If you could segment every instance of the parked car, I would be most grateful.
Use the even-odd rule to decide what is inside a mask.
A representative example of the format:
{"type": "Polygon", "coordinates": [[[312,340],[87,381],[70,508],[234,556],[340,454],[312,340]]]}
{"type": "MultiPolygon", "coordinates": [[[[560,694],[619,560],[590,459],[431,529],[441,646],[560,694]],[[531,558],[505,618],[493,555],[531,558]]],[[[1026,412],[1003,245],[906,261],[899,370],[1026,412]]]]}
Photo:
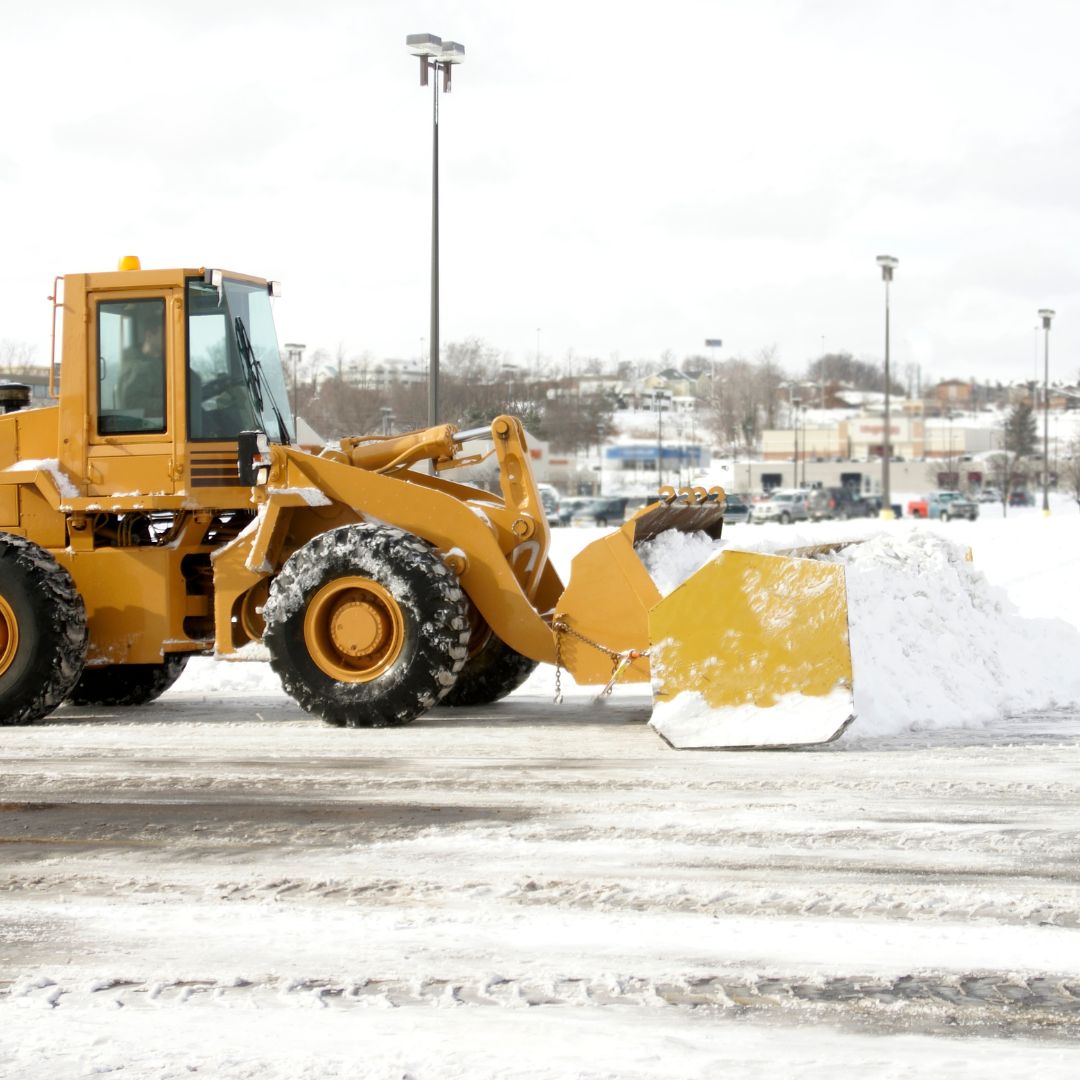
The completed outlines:
{"type": "Polygon", "coordinates": [[[552,485],[545,483],[538,483],[537,488],[549,526],[558,524],[559,520],[560,497],[557,489],[552,485]]]}
{"type": "Polygon", "coordinates": [[[571,524],[576,527],[605,527],[623,524],[628,499],[624,496],[594,497],[575,512],[571,519],[571,524]]]}
{"type": "Polygon", "coordinates": [[[592,501],[592,496],[570,496],[560,500],[557,522],[559,526],[570,526],[572,517],[575,513],[592,501]]]}
{"type": "MultiPolygon", "coordinates": [[[[864,496],[863,501],[866,505],[868,517],[879,517],[883,508],[883,500],[881,495],[864,496]]],[[[901,503],[891,503],[890,507],[894,518],[899,520],[903,515],[903,508],[901,503]]],[[[908,515],[914,517],[925,516],[925,514],[912,513],[912,506],[920,502],[916,499],[915,503],[909,502],[908,507],[908,515]]]]}
{"type": "Polygon", "coordinates": [[[957,491],[941,491],[931,493],[927,498],[927,516],[931,519],[938,519],[944,522],[957,518],[964,518],[974,522],[978,517],[978,504],[957,491]]]}
{"type": "Polygon", "coordinates": [[[732,525],[738,523],[748,523],[750,516],[750,507],[748,503],[741,495],[725,493],[723,520],[725,525],[732,525]]]}
{"type": "Polygon", "coordinates": [[[1015,490],[1009,493],[1008,505],[1014,507],[1035,506],[1035,499],[1033,494],[1025,490],[1015,490]]]}
{"type": "Polygon", "coordinates": [[[826,487],[812,489],[807,495],[808,511],[811,520],[818,521],[828,519],[846,519],[869,516],[872,512],[869,503],[857,492],[846,486],[826,487]]]}
{"type": "Polygon", "coordinates": [[[751,523],[760,524],[772,521],[784,524],[810,520],[807,504],[807,492],[799,490],[777,490],[767,500],[754,505],[750,517],[751,523]]]}
{"type": "Polygon", "coordinates": [[[982,489],[977,496],[978,503],[996,503],[1002,501],[1002,496],[999,490],[991,487],[982,489]]]}

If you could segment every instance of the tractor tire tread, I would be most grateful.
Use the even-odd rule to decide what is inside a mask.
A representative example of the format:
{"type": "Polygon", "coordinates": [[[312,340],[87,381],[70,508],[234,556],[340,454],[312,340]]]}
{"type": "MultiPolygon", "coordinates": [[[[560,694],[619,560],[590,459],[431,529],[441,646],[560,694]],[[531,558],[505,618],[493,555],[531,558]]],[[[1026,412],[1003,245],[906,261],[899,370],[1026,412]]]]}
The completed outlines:
{"type": "Polygon", "coordinates": [[[436,705],[451,690],[467,660],[470,632],[466,598],[454,574],[437,556],[430,544],[413,535],[392,526],[361,523],[341,527],[316,536],[292,555],[275,578],[263,613],[266,624],[265,640],[272,666],[287,693],[304,709],[339,727],[386,727],[406,724],[436,705]],[[391,592],[406,622],[403,652],[387,672],[367,682],[338,682],[320,669],[311,656],[304,641],[304,619],[309,601],[329,580],[350,575],[366,576],[391,592]]]}
{"type": "Polygon", "coordinates": [[[28,725],[50,713],[66,699],[82,674],[87,651],[88,633],[85,605],[69,572],[47,551],[24,537],[0,532],[0,594],[13,611],[19,635],[19,645],[6,670],[0,676],[0,726],[28,725]]]}
{"type": "Polygon", "coordinates": [[[455,684],[440,703],[451,707],[477,706],[490,704],[508,695],[521,686],[537,667],[537,662],[516,651],[491,632],[481,648],[468,659],[455,684]]]}
{"type": "Polygon", "coordinates": [[[145,704],[156,699],[176,682],[185,669],[188,659],[187,654],[174,654],[165,657],[161,664],[120,664],[86,668],[68,699],[72,704],[82,706],[133,706],[145,704]]]}

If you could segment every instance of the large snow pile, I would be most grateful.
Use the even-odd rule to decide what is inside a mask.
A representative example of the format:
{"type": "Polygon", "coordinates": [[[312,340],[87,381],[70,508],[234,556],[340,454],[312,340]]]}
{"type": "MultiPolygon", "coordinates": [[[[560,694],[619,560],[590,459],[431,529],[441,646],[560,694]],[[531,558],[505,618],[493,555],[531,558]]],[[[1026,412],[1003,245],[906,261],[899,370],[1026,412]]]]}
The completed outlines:
{"type": "MultiPolygon", "coordinates": [[[[967,556],[966,549],[931,531],[882,533],[826,557],[845,565],[856,718],[852,735],[888,735],[904,730],[980,725],[1012,712],[1080,705],[1080,631],[1062,620],[1022,618],[1002,590],[991,586],[967,556]]],[[[643,549],[644,560],[662,593],[668,593],[729,543],[668,531],[643,549]]],[[[738,545],[745,550],[778,551],[780,544],[738,545]]]]}

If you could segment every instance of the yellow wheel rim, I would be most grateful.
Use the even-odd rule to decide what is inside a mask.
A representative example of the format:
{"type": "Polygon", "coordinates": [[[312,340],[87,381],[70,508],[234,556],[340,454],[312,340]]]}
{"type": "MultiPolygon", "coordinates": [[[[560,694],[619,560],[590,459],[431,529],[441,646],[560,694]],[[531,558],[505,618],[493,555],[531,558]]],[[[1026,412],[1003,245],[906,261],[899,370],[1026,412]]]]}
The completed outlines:
{"type": "Polygon", "coordinates": [[[265,632],[265,623],[261,611],[268,597],[270,578],[265,578],[257,584],[242,597],[239,607],[239,617],[241,626],[250,639],[261,639],[265,632]]]}
{"type": "Polygon", "coordinates": [[[377,679],[391,667],[400,655],[405,639],[405,626],[403,614],[396,600],[382,585],[364,577],[350,576],[337,579],[324,585],[309,602],[304,621],[304,639],[311,658],[324,673],[339,682],[362,683],[377,679]]]}
{"type": "Polygon", "coordinates": [[[5,598],[0,596],[0,675],[7,671],[17,652],[19,642],[18,621],[12,608],[5,598]]]}

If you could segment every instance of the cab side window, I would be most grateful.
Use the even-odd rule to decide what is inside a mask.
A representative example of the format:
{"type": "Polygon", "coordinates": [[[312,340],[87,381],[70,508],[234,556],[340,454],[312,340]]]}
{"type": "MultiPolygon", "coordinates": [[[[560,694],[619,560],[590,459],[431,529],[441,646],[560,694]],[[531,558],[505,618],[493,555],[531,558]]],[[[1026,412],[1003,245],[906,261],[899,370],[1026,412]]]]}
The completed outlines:
{"type": "Polygon", "coordinates": [[[99,302],[97,322],[99,399],[98,434],[142,434],[163,433],[166,429],[165,391],[165,301],[160,298],[99,302]]]}

